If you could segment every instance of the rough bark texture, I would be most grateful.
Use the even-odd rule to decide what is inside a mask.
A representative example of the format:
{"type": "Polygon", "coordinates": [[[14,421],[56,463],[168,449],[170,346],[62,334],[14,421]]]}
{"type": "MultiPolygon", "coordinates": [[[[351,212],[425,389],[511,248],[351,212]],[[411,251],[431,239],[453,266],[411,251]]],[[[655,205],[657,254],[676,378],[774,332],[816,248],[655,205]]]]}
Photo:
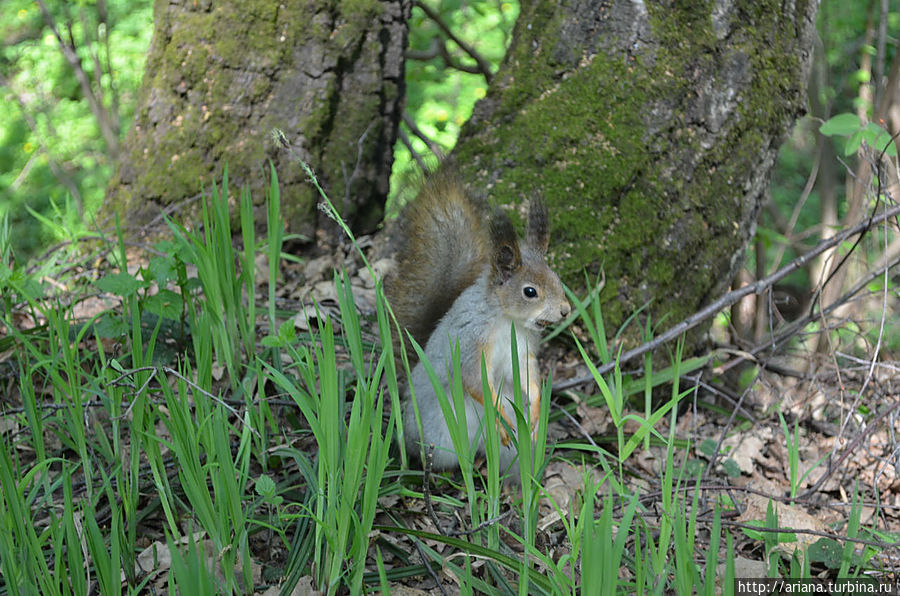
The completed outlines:
{"type": "MultiPolygon", "coordinates": [[[[264,201],[269,158],[274,161],[281,185],[286,230],[311,236],[320,225],[316,208],[318,196],[298,164],[270,140],[271,129],[281,128],[301,158],[311,165],[334,203],[357,232],[370,231],[382,218],[404,88],[403,54],[406,44],[410,0],[308,0],[284,3],[271,0],[156,0],[154,32],[141,97],[121,168],[109,187],[108,205],[127,213],[131,221],[141,221],[158,212],[160,207],[191,197],[221,178],[227,162],[232,189],[248,185],[258,206],[264,201]]],[[[196,202],[181,213],[188,221],[198,212],[196,202]]]]}
{"type": "Polygon", "coordinates": [[[629,0],[525,0],[509,52],[487,95],[464,128],[452,158],[465,178],[503,204],[519,202],[539,192],[552,212],[552,262],[568,284],[583,287],[583,269],[605,271],[606,285],[601,295],[608,328],[613,330],[648,301],[653,323],[674,324],[726,290],[740,264],[764,199],[777,149],[805,107],[805,90],[814,34],[815,0],[719,0],[707,2],[645,2],[629,0]]]}

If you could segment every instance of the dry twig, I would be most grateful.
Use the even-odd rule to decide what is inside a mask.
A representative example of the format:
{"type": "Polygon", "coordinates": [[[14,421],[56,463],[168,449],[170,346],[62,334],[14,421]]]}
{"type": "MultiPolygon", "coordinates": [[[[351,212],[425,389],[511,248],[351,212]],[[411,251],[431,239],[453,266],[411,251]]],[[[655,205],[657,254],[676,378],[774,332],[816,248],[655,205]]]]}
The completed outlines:
{"type": "MultiPolygon", "coordinates": [[[[896,205],[819,243],[816,247],[792,261],[776,272],[763,279],[729,292],[650,341],[623,353],[615,360],[597,367],[599,374],[605,374],[613,370],[616,366],[645,354],[678,337],[732,304],[753,293],[758,295],[821,254],[858,234],[865,232],[873,226],[900,215],[900,205],[896,205]]],[[[553,384],[553,391],[561,391],[591,381],[593,377],[589,374],[553,384]]],[[[821,310],[824,315],[835,303],[821,310]]],[[[854,287],[857,292],[862,288],[857,283],[854,287]]],[[[791,325],[791,329],[795,329],[797,325],[791,325]]],[[[882,273],[880,268],[877,273],[882,273]]]]}

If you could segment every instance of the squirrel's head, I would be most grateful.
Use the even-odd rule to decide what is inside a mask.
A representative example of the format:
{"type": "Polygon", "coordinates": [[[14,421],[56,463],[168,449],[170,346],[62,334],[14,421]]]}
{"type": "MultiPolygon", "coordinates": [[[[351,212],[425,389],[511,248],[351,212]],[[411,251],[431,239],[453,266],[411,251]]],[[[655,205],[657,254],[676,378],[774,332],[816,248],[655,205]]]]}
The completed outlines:
{"type": "Polygon", "coordinates": [[[560,321],[569,315],[571,308],[567,300],[559,276],[547,265],[546,254],[549,243],[549,224],[547,210],[539,200],[532,200],[529,206],[529,217],[526,238],[518,239],[509,217],[499,213],[491,220],[491,230],[493,253],[491,258],[492,266],[492,282],[502,309],[507,316],[529,328],[538,330],[560,321]]]}

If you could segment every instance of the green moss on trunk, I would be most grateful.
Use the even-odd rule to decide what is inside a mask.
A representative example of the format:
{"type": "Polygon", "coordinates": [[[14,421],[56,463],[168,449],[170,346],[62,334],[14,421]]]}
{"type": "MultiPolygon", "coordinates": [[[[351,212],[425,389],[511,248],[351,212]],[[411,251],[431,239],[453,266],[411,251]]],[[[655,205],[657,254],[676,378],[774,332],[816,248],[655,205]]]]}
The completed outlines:
{"type": "Polygon", "coordinates": [[[604,313],[613,329],[648,301],[653,322],[676,323],[727,289],[751,237],[777,147],[804,108],[804,91],[812,41],[815,1],[797,2],[796,11],[785,13],[781,2],[742,0],[731,2],[568,2],[563,6],[545,1],[525,2],[510,52],[486,98],[476,106],[474,118],[464,128],[453,157],[466,178],[487,189],[500,204],[518,203],[539,192],[550,208],[553,220],[552,260],[566,282],[576,287],[583,285],[583,270],[605,272],[604,313]]]}
{"type": "MultiPolygon", "coordinates": [[[[155,8],[155,30],[137,114],[126,145],[125,161],[109,189],[109,206],[127,212],[131,221],[142,221],[163,206],[192,197],[221,176],[227,162],[234,187],[249,186],[258,207],[262,205],[266,188],[267,160],[274,160],[281,184],[287,231],[312,235],[318,226],[317,195],[311,190],[299,165],[272,144],[269,135],[273,128],[282,129],[299,154],[318,174],[320,182],[356,231],[371,231],[381,218],[392,161],[390,150],[396,137],[403,83],[403,62],[409,1],[340,0],[282,3],[265,0],[203,2],[159,1],[155,8]]],[[[195,217],[196,207],[190,205],[179,213],[189,222],[195,217]]]]}

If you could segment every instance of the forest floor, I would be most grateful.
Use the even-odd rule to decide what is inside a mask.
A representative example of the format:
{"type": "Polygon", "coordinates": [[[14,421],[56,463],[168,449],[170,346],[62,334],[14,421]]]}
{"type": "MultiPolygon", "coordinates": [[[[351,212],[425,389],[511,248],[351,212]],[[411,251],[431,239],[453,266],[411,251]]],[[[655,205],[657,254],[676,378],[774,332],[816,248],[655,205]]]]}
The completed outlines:
{"type": "MultiPolygon", "coordinates": [[[[809,555],[812,576],[831,577],[840,569],[840,549],[850,544],[856,559],[894,579],[900,562],[894,542],[900,538],[900,356],[886,347],[887,339],[896,345],[899,328],[895,307],[898,297],[865,291],[849,299],[847,307],[820,321],[830,332],[826,339],[810,325],[798,327],[789,339],[781,335],[780,348],[758,358],[749,354],[747,341],[730,342],[734,332],[724,316],[717,319],[710,333],[711,364],[682,377],[681,390],[693,387],[678,407],[674,463],[686,471],[680,491],[697,501],[699,520],[698,543],[708,541],[713,508],[723,505],[722,524],[734,535],[735,577],[767,577],[767,548],[760,536],[770,502],[776,505],[777,526],[793,533],[773,546],[785,562],[809,555]],[[859,520],[850,510],[859,506],[859,520]]],[[[570,552],[560,514],[578,504],[586,472],[601,482],[603,470],[582,460],[570,446],[579,442],[616,452],[616,431],[608,409],[589,398],[599,391],[592,381],[554,394],[548,443],[553,456],[545,471],[537,541],[554,560],[570,552]]],[[[307,314],[312,303],[336,306],[331,271],[344,266],[351,273],[360,314],[373,315],[375,306],[374,283],[354,251],[349,246],[337,256],[330,253],[289,268],[281,295],[307,314]]],[[[656,440],[648,448],[638,447],[623,463],[627,491],[640,495],[647,523],[658,526],[664,499],[661,483],[667,460],[667,446],[656,440]]],[[[565,380],[591,376],[572,341],[559,340],[546,347],[541,359],[542,371],[551,373],[556,385],[565,380]]],[[[385,503],[388,508],[401,507],[413,527],[436,533],[464,533],[469,529],[458,516],[429,513],[430,506],[421,500],[385,503]]],[[[376,273],[381,274],[393,266],[379,240],[363,239],[376,273]]],[[[434,578],[411,580],[409,587],[437,592],[434,578]]],[[[460,486],[443,482],[434,491],[449,491],[453,498],[465,499],[460,486]]],[[[636,394],[625,409],[642,415],[644,395],[636,394]]],[[[774,322],[765,333],[770,340],[786,329],[787,321],[774,322]]],[[[587,345],[590,339],[577,322],[568,330],[587,345]]],[[[669,436],[668,417],[655,427],[663,437],[669,436]]],[[[640,362],[622,366],[624,374],[639,373],[640,362]]],[[[448,550],[445,544],[432,543],[439,552],[448,550]]],[[[626,436],[638,427],[625,423],[626,436]]],[[[512,538],[507,546],[522,550],[512,538]]]]}
{"type": "MultiPolygon", "coordinates": [[[[729,344],[729,331],[720,316],[710,333],[710,364],[681,377],[680,389],[689,389],[677,407],[674,450],[657,438],[642,445],[621,462],[618,490],[638,495],[644,524],[659,528],[672,495],[664,491],[667,465],[682,470],[675,490],[691,505],[699,567],[703,550],[709,547],[714,511],[719,511],[722,527],[733,537],[734,577],[767,577],[774,552],[786,568],[806,557],[811,576],[832,577],[841,569],[841,552],[850,547],[859,567],[896,577],[898,558],[895,543],[900,535],[900,356],[885,346],[899,334],[892,298],[877,292],[858,296],[826,322],[830,339],[823,342],[807,325],[766,359],[750,357],[745,345],[729,344]],[[772,524],[770,504],[774,504],[778,522],[772,524]]],[[[592,381],[553,394],[547,444],[552,454],[543,476],[535,543],[551,561],[560,561],[573,551],[566,528],[567,514],[581,506],[586,477],[602,483],[609,478],[576,444],[606,451],[615,461],[617,430],[592,381]]],[[[346,270],[367,339],[377,345],[375,281],[351,245],[283,265],[275,302],[279,312],[293,312],[298,333],[310,328],[323,313],[338,323],[339,311],[333,271],[346,270]]],[[[406,527],[444,536],[464,537],[473,529],[459,508],[445,505],[467,500],[456,474],[434,474],[425,477],[424,499],[397,492],[380,498],[374,525],[388,528],[402,519],[406,527]]],[[[591,375],[571,340],[562,336],[545,348],[540,364],[556,383],[591,375]]],[[[428,572],[390,581],[392,594],[455,593],[461,589],[452,573],[426,564],[428,572]]],[[[267,571],[281,568],[290,557],[288,550],[265,529],[251,539],[255,584],[264,585],[267,571]]],[[[406,567],[422,559],[422,551],[410,535],[373,532],[372,543],[391,544],[380,555],[387,569],[406,567]]],[[[292,402],[274,394],[271,402],[284,434],[274,441],[316,450],[292,402]]],[[[158,507],[143,521],[137,546],[158,553],[165,550],[165,517],[158,507]]],[[[21,401],[10,377],[0,419],[6,434],[20,432],[21,401]]],[[[358,240],[378,277],[393,266],[382,239],[369,237],[358,240]]],[[[82,321],[119,305],[116,300],[97,293],[78,300],[72,315],[82,321]]],[[[494,523],[520,529],[515,493],[504,494],[508,509],[494,523]]],[[[72,264],[82,277],[101,278],[95,260],[72,264]]],[[[130,271],[150,264],[144,250],[130,249],[130,271]]],[[[160,354],[170,348],[173,361],[182,347],[162,330],[160,354]]],[[[425,546],[447,556],[455,551],[445,540],[424,540],[425,546]]],[[[509,551],[522,555],[523,548],[512,533],[500,533],[509,551]]],[[[643,415],[644,394],[635,394],[625,411],[643,415]]],[[[655,424],[660,437],[670,437],[668,415],[655,424]]],[[[315,593],[308,578],[302,579],[293,594],[315,593]]],[[[589,339],[577,321],[568,330],[587,344],[589,339]]],[[[263,306],[268,299],[266,285],[259,284],[255,301],[263,306]]],[[[338,346],[338,365],[352,373],[349,360],[338,346]]],[[[151,585],[167,586],[167,572],[156,573],[151,585]]],[[[378,574],[377,560],[370,552],[366,571],[378,574]]],[[[486,561],[475,559],[472,573],[485,574],[486,561]]],[[[88,336],[80,347],[87,352],[99,349],[88,336]]],[[[628,362],[622,367],[625,377],[641,372],[628,362]]],[[[67,446],[51,441],[48,448],[65,455],[67,446]]],[[[108,338],[104,351],[115,354],[117,341],[108,338]]],[[[220,376],[218,389],[227,394],[228,381],[220,376]]],[[[624,423],[626,437],[637,428],[634,423],[624,423]]],[[[259,336],[270,334],[260,316],[259,336]]],[[[626,580],[634,570],[626,566],[619,573],[626,580]]],[[[265,259],[257,260],[258,271],[266,271],[265,259]]],[[[18,315],[23,323],[32,315],[23,311],[18,315]]],[[[726,561],[724,540],[718,547],[726,561]]],[[[600,495],[613,489],[609,482],[600,495]]],[[[774,335],[783,323],[771,327],[774,335]]]]}

